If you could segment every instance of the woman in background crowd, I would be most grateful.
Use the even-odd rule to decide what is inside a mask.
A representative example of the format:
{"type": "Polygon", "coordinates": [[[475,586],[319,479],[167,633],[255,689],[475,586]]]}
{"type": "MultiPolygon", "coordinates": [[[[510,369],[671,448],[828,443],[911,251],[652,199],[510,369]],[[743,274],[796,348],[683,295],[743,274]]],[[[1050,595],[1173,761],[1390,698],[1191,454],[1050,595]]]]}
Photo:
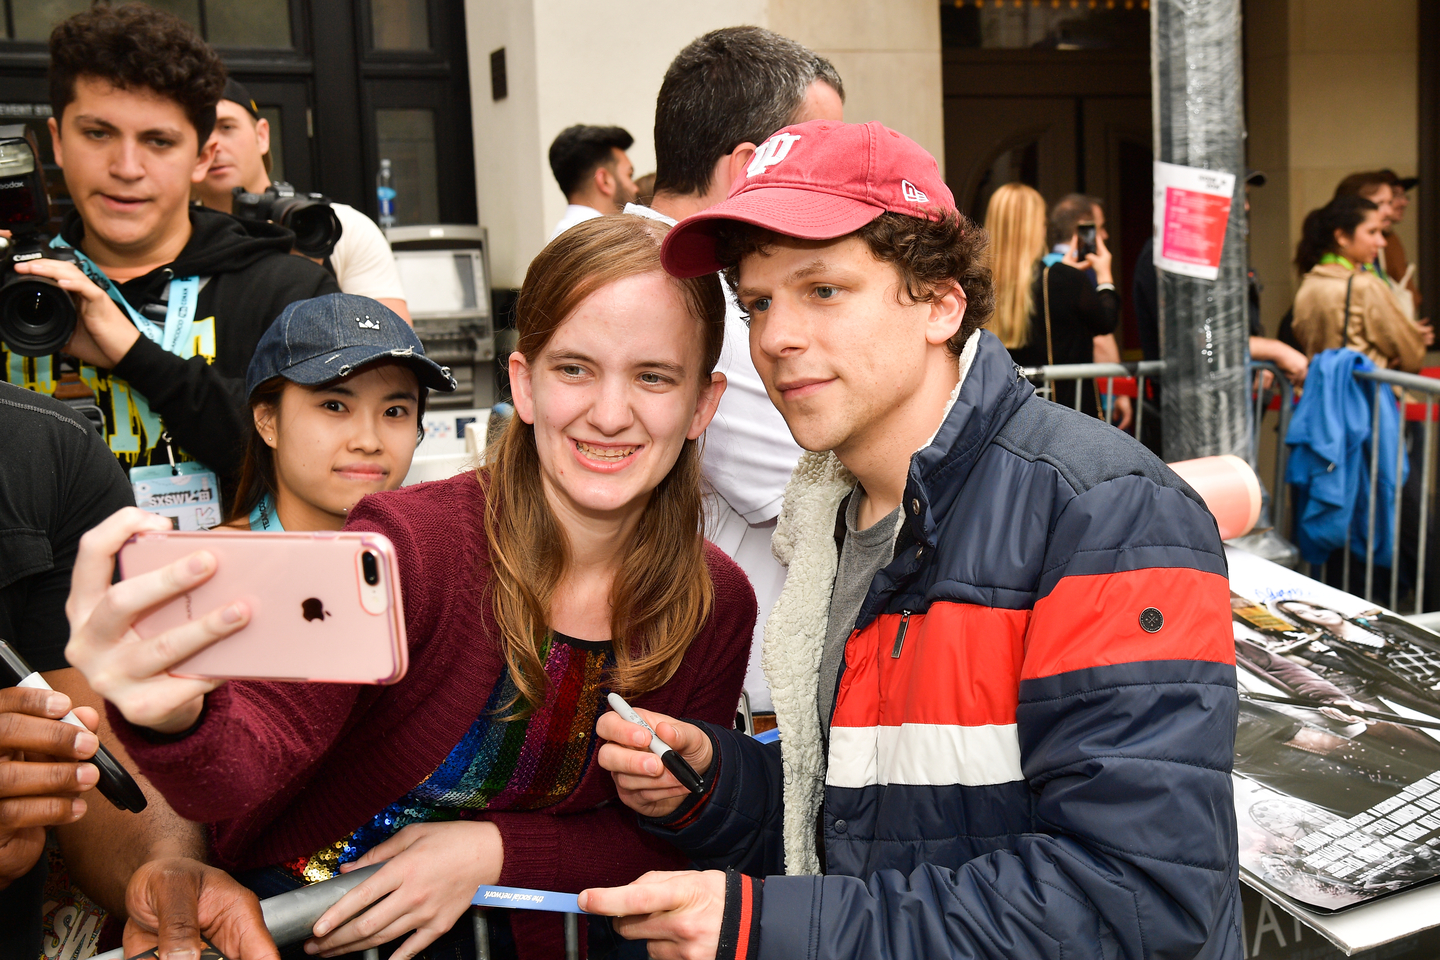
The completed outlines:
{"type": "Polygon", "coordinates": [[[333,294],[291,304],[262,336],[247,371],[246,386],[255,426],[242,461],[238,490],[225,526],[260,531],[342,529],[349,511],[364,495],[400,487],[421,437],[427,389],[451,392],[457,386],[450,372],[425,356],[422,343],[402,317],[373,299],[346,294],[333,294]]]}
{"type": "Polygon", "coordinates": [[[1309,360],[1324,350],[1346,347],[1365,354],[1380,367],[1416,373],[1434,336],[1430,326],[1407,319],[1374,264],[1377,254],[1385,245],[1386,220],[1379,207],[1362,196],[1351,194],[1337,197],[1324,207],[1311,211],[1305,219],[1294,262],[1303,279],[1295,300],[1293,334],[1309,360]]]}
{"type": "MultiPolygon", "coordinates": [[[[147,608],[206,577],[188,571],[187,561],[111,588],[101,571],[128,534],[155,524],[123,512],[98,529],[72,592],[72,658],[131,724],[116,723],[136,762],[185,816],[212,823],[215,859],[265,896],[372,862],[386,865],[322,916],[306,950],[329,956],[392,942],[397,960],[411,958],[457,924],[482,883],[571,891],[626,882],[649,870],[683,865],[673,848],[640,831],[595,759],[595,725],[611,689],[654,711],[733,724],[757,607],[742,571],[703,540],[698,439],[711,418],[726,382],[714,369],[723,342],[724,300],[716,276],[676,281],[661,270],[658,251],[666,228],[645,218],[617,215],[581,223],[552,242],[532,263],[516,307],[519,344],[509,363],[517,414],[477,472],[367,498],[350,511],[346,529],[384,533],[395,544],[403,580],[410,667],[405,679],[391,687],[232,682],[201,697],[164,667],[243,624],[248,611],[238,603],[205,618],[214,628],[202,643],[168,635],[140,642],[127,627],[147,608]]],[[[491,913],[496,956],[552,957],[562,949],[559,916],[491,913]]],[[[449,939],[470,941],[468,924],[449,939]]]]}
{"type": "MultiPolygon", "coordinates": [[[[1045,267],[1047,229],[1045,202],[1038,192],[1025,184],[1013,183],[1000,187],[990,198],[984,224],[991,237],[991,264],[997,303],[989,327],[1004,343],[1016,363],[1024,367],[1092,362],[1095,337],[1113,332],[1119,320],[1119,300],[1114,287],[1110,253],[1097,232],[1096,249],[1082,261],[1076,260],[1073,248],[1060,263],[1045,267]],[[1098,285],[1092,288],[1081,270],[1094,269],[1098,285]]],[[[1076,381],[1056,381],[1052,400],[1074,407],[1076,381]]],[[[1087,384],[1081,399],[1081,409],[1095,416],[1098,409],[1096,391],[1087,384]]]]}

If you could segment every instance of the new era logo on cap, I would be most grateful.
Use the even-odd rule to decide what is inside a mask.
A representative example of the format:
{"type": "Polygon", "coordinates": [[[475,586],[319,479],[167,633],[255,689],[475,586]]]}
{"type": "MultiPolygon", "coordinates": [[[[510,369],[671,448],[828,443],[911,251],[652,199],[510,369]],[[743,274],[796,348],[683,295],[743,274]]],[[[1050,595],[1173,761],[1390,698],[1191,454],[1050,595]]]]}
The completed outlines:
{"type": "Polygon", "coordinates": [[[715,228],[720,220],[740,221],[800,239],[827,240],[848,235],[886,212],[933,219],[957,213],[953,196],[941,177],[935,159],[914,141],[878,123],[850,124],[817,120],[785,128],[758,145],[743,177],[737,177],[726,200],[684,220],[669,232],[662,246],[662,260],[667,271],[678,277],[694,277],[720,268],[715,252],[715,228]]]}

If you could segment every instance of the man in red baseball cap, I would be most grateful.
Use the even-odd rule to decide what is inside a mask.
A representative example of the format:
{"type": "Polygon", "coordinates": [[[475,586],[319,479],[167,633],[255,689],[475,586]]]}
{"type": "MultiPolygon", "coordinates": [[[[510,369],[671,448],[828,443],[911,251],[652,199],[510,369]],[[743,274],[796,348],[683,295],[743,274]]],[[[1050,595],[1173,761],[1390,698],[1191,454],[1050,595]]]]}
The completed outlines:
{"type": "Polygon", "coordinates": [[[665,269],[682,277],[722,269],[750,319],[750,351],[769,395],[805,453],[791,478],[774,543],[789,577],[766,627],[764,663],[779,720],[779,748],[718,727],[638,711],[703,778],[699,793],[686,791],[649,750],[650,733],[610,713],[600,718],[601,760],[644,825],[714,871],[647,875],[629,886],[582,892],[583,908],[613,917],[622,935],[648,940],[651,957],[877,958],[1166,957],[1241,958],[1237,847],[1230,775],[1237,706],[1226,562],[1214,520],[1198,496],[1140,444],[1108,424],[1037,397],[984,323],[994,302],[982,231],[959,214],[932,156],[886,127],[817,121],[786,128],[762,143],[725,201],[681,222],[664,241],[665,269]]]}

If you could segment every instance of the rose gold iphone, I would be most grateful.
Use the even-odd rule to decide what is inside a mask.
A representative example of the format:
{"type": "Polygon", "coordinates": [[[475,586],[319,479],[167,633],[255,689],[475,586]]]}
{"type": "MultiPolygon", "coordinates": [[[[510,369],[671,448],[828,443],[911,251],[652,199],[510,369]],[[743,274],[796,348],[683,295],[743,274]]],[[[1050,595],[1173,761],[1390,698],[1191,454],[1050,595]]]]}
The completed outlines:
{"type": "Polygon", "coordinates": [[[392,543],[383,535],[364,532],[173,532],[139,533],[123,546],[118,561],[122,579],[150,572],[203,548],[217,557],[217,570],[207,582],[147,614],[134,625],[141,637],[151,637],[240,599],[249,605],[252,619],[245,627],[176,665],[169,673],[184,677],[383,684],[396,683],[406,672],[408,657],[398,570],[392,543]]]}

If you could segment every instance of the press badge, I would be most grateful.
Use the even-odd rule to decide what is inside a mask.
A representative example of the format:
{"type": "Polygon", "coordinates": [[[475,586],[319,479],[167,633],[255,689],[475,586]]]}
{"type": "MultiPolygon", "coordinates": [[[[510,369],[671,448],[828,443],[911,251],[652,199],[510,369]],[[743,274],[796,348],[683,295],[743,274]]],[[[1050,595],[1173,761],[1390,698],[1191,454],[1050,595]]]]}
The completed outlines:
{"type": "Polygon", "coordinates": [[[209,529],[221,523],[219,488],[217,477],[212,471],[195,462],[183,462],[173,465],[136,466],[129,473],[137,506],[144,510],[169,519],[174,529],[184,531],[209,529]]]}

